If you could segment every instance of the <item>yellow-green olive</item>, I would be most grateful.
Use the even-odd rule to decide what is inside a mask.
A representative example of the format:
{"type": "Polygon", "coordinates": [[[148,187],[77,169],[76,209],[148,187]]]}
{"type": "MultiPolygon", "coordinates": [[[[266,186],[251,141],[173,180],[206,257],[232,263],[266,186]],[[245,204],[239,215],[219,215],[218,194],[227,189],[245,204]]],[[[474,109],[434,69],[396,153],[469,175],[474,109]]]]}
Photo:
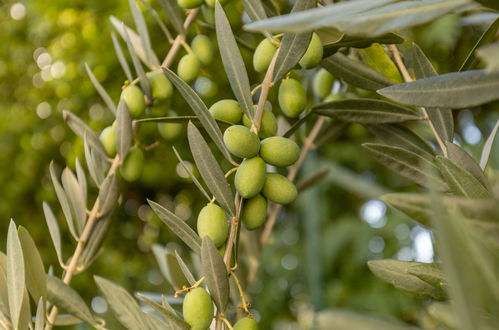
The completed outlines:
{"type": "Polygon", "coordinates": [[[214,7],[216,2],[218,1],[222,6],[224,4],[228,1],[226,0],[204,0],[206,4],[207,5],[211,7],[214,7]]]}
{"type": "Polygon", "coordinates": [[[152,72],[148,72],[146,75],[149,81],[151,89],[152,96],[157,99],[166,99],[171,96],[173,92],[173,88],[171,83],[165,75],[161,72],[154,71],[152,72]]]}
{"type": "Polygon", "coordinates": [[[218,101],[211,106],[209,110],[211,114],[216,120],[220,120],[234,124],[241,122],[242,111],[237,101],[232,99],[224,99],[219,101],[218,101]]]}
{"type": "Polygon", "coordinates": [[[322,69],[318,70],[313,79],[313,90],[314,94],[321,99],[329,95],[331,91],[334,81],[334,76],[325,69],[321,68],[322,69]]]}
{"type": "Polygon", "coordinates": [[[227,237],[228,231],[228,227],[225,214],[222,208],[217,205],[213,204],[209,204],[202,209],[199,214],[197,220],[197,229],[198,235],[202,238],[207,235],[213,242],[215,246],[220,247],[225,241],[227,237]]]}
{"type": "Polygon", "coordinates": [[[214,82],[210,79],[206,77],[198,77],[195,82],[194,84],[194,88],[195,90],[201,97],[206,98],[210,98],[214,96],[215,96],[218,91],[218,87],[215,82],[214,82]]]}
{"type": "Polygon", "coordinates": [[[127,181],[132,182],[137,180],[141,176],[144,165],[144,155],[141,149],[135,146],[129,149],[128,154],[125,159],[122,166],[120,168],[120,172],[123,178],[127,181]]]}
{"type": "Polygon", "coordinates": [[[250,158],[256,156],[260,148],[260,142],[258,136],[254,133],[250,131],[247,127],[240,125],[234,125],[227,128],[224,133],[223,138],[224,143],[229,151],[236,156],[242,158],[250,158]]]}
{"type": "MultiPolygon", "coordinates": [[[[274,136],[277,132],[278,127],[277,125],[277,121],[274,115],[271,111],[264,111],[262,115],[261,123],[260,128],[258,135],[261,138],[266,138],[272,136],[274,136]]],[[[246,127],[250,128],[252,124],[252,122],[245,114],[243,117],[243,123],[246,127]]]]}
{"type": "Polygon", "coordinates": [[[187,83],[189,83],[195,80],[199,74],[200,68],[200,63],[196,55],[192,54],[187,54],[182,57],[179,62],[177,68],[177,75],[183,80],[187,83]]]}
{"type": "Polygon", "coordinates": [[[284,137],[274,136],[265,139],[261,141],[260,155],[266,163],[276,166],[281,167],[286,167],[291,165],[295,163],[298,158],[300,153],[300,149],[298,145],[293,141],[289,139],[284,137]]]}
{"type": "Polygon", "coordinates": [[[267,173],[262,191],[263,195],[270,200],[275,203],[286,205],[292,202],[296,199],[297,195],[297,190],[294,184],[285,177],[279,174],[275,173],[267,173]]]}
{"type": "Polygon", "coordinates": [[[299,63],[302,68],[307,69],[314,67],[318,65],[322,59],[323,55],[323,50],[322,43],[319,36],[313,32],[311,40],[307,49],[305,53],[300,60],[299,63]]]}
{"type": "Polygon", "coordinates": [[[206,290],[200,287],[197,287],[186,294],[184,299],[182,308],[183,310],[183,317],[186,323],[190,326],[192,330],[207,330],[212,322],[214,311],[212,300],[210,296],[206,291],[206,290]]]}
{"type": "Polygon", "coordinates": [[[256,72],[262,72],[266,71],[269,66],[274,54],[277,49],[275,45],[265,37],[259,44],[255,50],[253,57],[253,65],[256,72]]]}
{"type": "Polygon", "coordinates": [[[190,46],[193,52],[198,58],[200,62],[204,65],[209,65],[212,61],[214,57],[214,47],[209,37],[205,35],[200,34],[193,38],[190,46]]]}
{"type": "Polygon", "coordinates": [[[199,7],[203,2],[203,0],[177,0],[179,7],[186,9],[191,9],[199,7]]]}
{"type": "Polygon", "coordinates": [[[294,118],[298,117],[305,107],[306,103],[306,94],[304,89],[301,85],[300,82],[294,79],[290,78],[282,81],[278,91],[278,99],[280,107],[282,111],[287,117],[294,118]]]}
{"type": "Polygon", "coordinates": [[[331,94],[326,97],[323,101],[326,102],[330,102],[344,99],[345,97],[345,95],[341,93],[334,93],[336,94],[331,94]]]}
{"type": "Polygon", "coordinates": [[[248,199],[253,197],[257,195],[261,191],[265,181],[265,177],[266,167],[265,163],[262,158],[258,157],[252,157],[254,158],[245,159],[240,165],[236,172],[234,180],[234,184],[237,191],[243,198],[248,199]]]}
{"type": "MultiPolygon", "coordinates": [[[[174,123],[161,122],[157,123],[158,131],[163,138],[167,141],[172,141],[178,138],[181,134],[184,128],[184,125],[180,123],[174,123]]],[[[173,117],[173,116],[177,116],[177,113],[172,110],[168,111],[168,116],[173,117]]]]}
{"type": "Polygon", "coordinates": [[[243,317],[236,322],[233,328],[235,330],[258,330],[258,325],[256,321],[252,318],[248,317],[243,317]]]}
{"type": "Polygon", "coordinates": [[[136,118],[143,114],[145,107],[145,102],[144,95],[141,89],[135,85],[130,85],[122,90],[121,97],[124,101],[130,113],[131,117],[136,118]]]}
{"type": "Polygon", "coordinates": [[[266,219],[267,215],[267,200],[261,195],[259,194],[254,197],[245,201],[243,206],[241,215],[242,221],[247,229],[252,230],[256,229],[262,226],[266,219]]]}
{"type": "Polygon", "coordinates": [[[101,133],[99,137],[100,140],[105,150],[107,155],[110,157],[114,157],[116,154],[116,130],[114,126],[107,126],[101,133]]]}

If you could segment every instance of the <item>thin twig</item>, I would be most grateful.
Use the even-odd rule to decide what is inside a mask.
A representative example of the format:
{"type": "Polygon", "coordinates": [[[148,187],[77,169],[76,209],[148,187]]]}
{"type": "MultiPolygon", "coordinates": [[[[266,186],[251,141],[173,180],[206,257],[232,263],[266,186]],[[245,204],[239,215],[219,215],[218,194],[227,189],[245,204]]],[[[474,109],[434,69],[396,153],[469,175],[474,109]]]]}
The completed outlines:
{"type": "MultiPolygon", "coordinates": [[[[164,67],[170,67],[182,45],[182,42],[185,42],[185,35],[178,35],[175,39],[170,49],[161,66],[164,67]]],[[[184,23],[184,29],[187,30],[192,23],[196,17],[199,11],[199,9],[194,9],[189,12],[189,13],[184,23]]]]}
{"type": "Polygon", "coordinates": [[[242,207],[243,200],[238,193],[235,197],[236,212],[235,216],[233,216],[231,220],[228,239],[226,244],[226,248],[223,259],[226,266],[227,273],[230,273],[231,267],[232,251],[232,247],[235,241],[236,236],[242,207]]]}

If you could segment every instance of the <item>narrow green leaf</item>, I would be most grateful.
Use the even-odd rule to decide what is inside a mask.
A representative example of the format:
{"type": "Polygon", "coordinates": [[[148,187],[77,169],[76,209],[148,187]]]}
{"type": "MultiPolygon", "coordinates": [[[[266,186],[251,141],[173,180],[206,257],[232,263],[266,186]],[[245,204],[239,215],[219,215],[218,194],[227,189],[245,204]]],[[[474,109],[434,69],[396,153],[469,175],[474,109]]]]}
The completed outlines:
{"type": "Polygon", "coordinates": [[[333,28],[322,28],[315,31],[319,36],[323,42],[324,50],[324,54],[331,55],[343,47],[362,48],[370,47],[373,43],[386,44],[400,44],[404,42],[404,39],[400,36],[394,33],[389,33],[375,37],[368,37],[350,36],[340,32],[333,28]]]}
{"type": "Polygon", "coordinates": [[[346,99],[320,104],[314,107],[313,111],[318,114],[330,117],[334,117],[347,122],[355,122],[365,124],[378,124],[402,122],[412,120],[420,120],[422,117],[417,111],[385,101],[372,99],[346,99]]]}
{"type": "Polygon", "coordinates": [[[462,167],[456,164],[451,160],[442,156],[437,156],[436,158],[438,167],[445,180],[451,189],[455,194],[471,198],[486,198],[491,197],[491,193],[468,171],[462,167]]]}
{"type": "Polygon", "coordinates": [[[64,110],[63,113],[63,119],[66,124],[71,128],[76,135],[83,139],[86,137],[87,142],[93,151],[99,153],[102,157],[106,157],[106,154],[101,143],[100,143],[99,139],[94,131],[90,129],[90,127],[77,116],[70,111],[64,110]]]}
{"type": "Polygon", "coordinates": [[[75,162],[76,172],[78,184],[81,190],[81,194],[83,198],[84,202],[84,205],[87,205],[87,184],[86,175],[82,166],[78,158],[76,158],[75,162]]]}
{"type": "Polygon", "coordinates": [[[10,314],[9,310],[9,299],[7,283],[7,257],[4,253],[0,251],[0,318],[3,314],[6,318],[10,314]]]}
{"type": "Polygon", "coordinates": [[[132,141],[132,137],[133,133],[131,117],[125,102],[121,100],[118,106],[116,118],[116,146],[117,152],[121,160],[124,160],[130,148],[132,141]]]}
{"type": "Polygon", "coordinates": [[[179,35],[185,35],[185,30],[183,25],[183,21],[180,9],[176,0],[159,0],[159,2],[169,20],[179,35]]]}
{"type": "Polygon", "coordinates": [[[189,284],[189,285],[193,286],[196,282],[196,281],[193,275],[190,271],[189,269],[176,250],[175,249],[174,253],[178,263],[186,279],[188,280],[189,284]]]}
{"type": "Polygon", "coordinates": [[[464,71],[472,69],[476,65],[478,61],[476,56],[475,51],[483,45],[487,44],[492,41],[493,41],[499,29],[499,18],[496,18],[488,27],[483,33],[470,51],[467,57],[461,66],[459,71],[464,71]]]}
{"type": "Polygon", "coordinates": [[[104,239],[108,231],[109,226],[112,219],[109,215],[108,217],[100,217],[93,229],[89,240],[85,246],[79,265],[83,269],[88,268],[95,260],[98,255],[104,239]]]}
{"type": "Polygon", "coordinates": [[[229,286],[228,277],[225,264],[222,257],[213,243],[208,236],[204,236],[202,242],[201,254],[202,266],[203,271],[206,278],[208,288],[219,313],[223,313],[227,306],[229,295],[229,286]]]}
{"type": "Polygon", "coordinates": [[[267,15],[264,8],[262,3],[261,0],[242,0],[244,7],[245,10],[252,21],[254,22],[263,20],[267,18],[267,15]]]}
{"type": "Polygon", "coordinates": [[[482,152],[480,159],[480,167],[481,167],[483,171],[487,165],[490,155],[495,138],[499,129],[499,119],[498,119],[493,129],[487,139],[483,147],[482,152]]]}
{"type": "Polygon", "coordinates": [[[42,298],[41,298],[38,300],[37,309],[35,320],[35,325],[34,330],[43,330],[45,326],[45,313],[44,302],[42,298]]]}
{"type": "Polygon", "coordinates": [[[223,141],[222,134],[216,122],[208,110],[206,106],[194,90],[173,72],[167,68],[163,68],[163,70],[169,79],[176,87],[190,106],[193,111],[196,115],[211,138],[222,154],[228,161],[232,163],[232,158],[223,141]]]}
{"type": "Polygon", "coordinates": [[[416,262],[412,264],[414,265],[409,265],[407,269],[408,273],[417,277],[431,285],[438,288],[445,290],[447,286],[446,280],[442,270],[441,269],[441,265],[437,263],[424,263],[416,262]]]}
{"type": "Polygon", "coordinates": [[[99,218],[104,218],[110,215],[113,210],[117,204],[118,199],[119,195],[118,189],[117,178],[115,174],[111,174],[105,178],[99,191],[98,200],[99,204],[98,209],[98,214],[99,218]]]}
{"type": "MultiPolygon", "coordinates": [[[[204,129],[203,125],[200,121],[197,116],[168,116],[166,117],[154,117],[138,119],[134,120],[135,123],[183,123],[187,123],[190,121],[197,126],[204,129]]],[[[216,124],[218,125],[220,129],[224,129],[232,125],[231,123],[220,120],[215,120],[216,124]]]]}
{"type": "Polygon", "coordinates": [[[196,186],[206,198],[210,202],[212,198],[210,196],[206,191],[194,174],[192,172],[190,168],[185,163],[185,162],[180,156],[175,147],[172,147],[175,154],[180,163],[185,170],[196,186]]]}
{"type": "Polygon", "coordinates": [[[488,73],[495,72],[499,71],[499,41],[491,44],[483,46],[476,50],[477,54],[486,65],[486,70],[488,73]]]}
{"type": "Polygon", "coordinates": [[[125,55],[117,38],[114,32],[112,32],[111,35],[112,40],[114,49],[120,64],[123,70],[128,81],[133,81],[133,77],[131,73],[131,70],[126,59],[125,55]]]}
{"type": "Polygon", "coordinates": [[[473,71],[455,72],[396,85],[384,88],[377,91],[378,93],[399,103],[416,106],[454,108],[462,108],[476,106],[498,99],[499,95],[497,91],[499,88],[499,73],[488,74],[483,70],[471,70],[473,71]]]}
{"type": "Polygon", "coordinates": [[[323,181],[329,175],[330,171],[330,169],[324,169],[318,171],[303,179],[297,183],[297,188],[299,192],[301,192],[307,189],[312,187],[317,184],[323,181]]]}
{"type": "Polygon", "coordinates": [[[175,290],[178,290],[185,286],[189,285],[188,281],[184,275],[183,271],[178,263],[176,258],[171,250],[162,246],[158,244],[154,244],[152,248],[153,253],[155,257],[160,268],[161,272],[165,278],[175,290]]]}
{"type": "Polygon", "coordinates": [[[22,248],[21,245],[16,228],[16,225],[12,219],[9,225],[7,237],[7,248],[6,252],[7,256],[6,271],[7,288],[10,317],[14,329],[17,329],[24,325],[20,324],[25,287],[25,268],[22,248]]]}
{"type": "Polygon", "coordinates": [[[448,157],[451,161],[460,166],[471,173],[484,187],[488,187],[489,185],[488,181],[478,163],[463,149],[457,145],[450,142],[446,142],[446,145],[448,153],[448,157]]]}
{"type": "Polygon", "coordinates": [[[164,34],[167,40],[173,40],[172,36],[169,30],[161,18],[156,10],[145,0],[141,0],[142,5],[147,9],[153,18],[160,27],[160,28],[164,34]]]}
{"type": "Polygon", "coordinates": [[[354,86],[373,91],[392,85],[393,83],[379,73],[371,69],[362,63],[351,60],[346,56],[340,53],[336,53],[322,61],[321,65],[335,76],[354,86]]]}
{"type": "Polygon", "coordinates": [[[364,63],[384,76],[394,83],[399,83],[403,82],[401,75],[397,67],[385,50],[381,45],[377,43],[373,43],[370,47],[365,48],[358,51],[362,58],[364,63]]]}
{"type": "Polygon", "coordinates": [[[184,321],[173,311],[157,303],[151,299],[142,294],[136,293],[138,298],[146,303],[156,311],[163,317],[166,319],[172,329],[187,330],[191,329],[188,324],[184,321]]]}
{"type": "Polygon", "coordinates": [[[148,200],[148,202],[151,207],[156,214],[170,229],[173,232],[189,246],[195,253],[200,254],[201,246],[201,240],[195,231],[188,226],[185,222],[173,213],[168,210],[162,206],[154,202],[155,201],[148,200]]]}
{"type": "Polygon", "coordinates": [[[215,8],[215,14],[216,32],[220,53],[226,74],[232,89],[242,109],[249,118],[252,118],[253,106],[249,81],[246,68],[230,26],[230,24],[220,3],[216,1],[215,8]]]}
{"type": "Polygon", "coordinates": [[[195,162],[203,179],[210,190],[221,207],[225,209],[230,215],[234,216],[235,214],[234,198],[233,193],[215,157],[211,152],[209,147],[197,128],[191,123],[188,124],[188,135],[189,145],[195,162]]]}
{"type": "MultiPolygon", "coordinates": [[[[132,62],[134,66],[136,74],[139,78],[139,83],[144,94],[150,99],[152,98],[151,93],[151,88],[148,80],[143,68],[135,51],[135,49],[131,41],[129,34],[126,29],[123,29],[124,39],[127,45],[128,50],[132,59],[132,62]]],[[[150,63],[147,61],[146,59],[146,63],[150,63]]]]}
{"type": "Polygon", "coordinates": [[[152,62],[152,58],[151,51],[152,53],[151,43],[147,27],[142,13],[137,6],[135,0],[129,0],[128,2],[134,21],[136,28],[138,32],[144,49],[147,62],[149,67],[154,67],[152,62]]]}
{"type": "Polygon", "coordinates": [[[283,137],[289,138],[290,137],[305,123],[309,120],[308,119],[315,113],[313,111],[309,111],[291,126],[283,135],[283,137]]]}
{"type": "Polygon", "coordinates": [[[102,183],[105,177],[104,171],[105,171],[107,167],[105,163],[105,158],[102,154],[98,152],[94,152],[94,150],[90,148],[90,145],[88,141],[87,135],[85,133],[84,138],[84,150],[87,167],[92,178],[95,184],[99,187],[102,183]]]}
{"type": "Polygon", "coordinates": [[[60,230],[58,225],[57,220],[53,212],[48,203],[44,201],[43,204],[43,209],[46,221],[49,231],[56,253],[59,262],[61,266],[64,265],[62,254],[61,239],[60,230]]]}
{"type": "Polygon", "coordinates": [[[358,329],[367,330],[414,330],[413,327],[402,322],[386,318],[383,318],[377,315],[371,315],[343,309],[325,309],[316,314],[317,326],[317,330],[331,330],[329,329],[342,330],[358,329]]]}
{"type": "Polygon", "coordinates": [[[88,64],[85,63],[85,68],[88,75],[92,83],[106,104],[113,114],[116,114],[116,106],[109,95],[104,88],[97,79],[88,65],[88,64]]]}
{"type": "Polygon", "coordinates": [[[48,300],[56,306],[65,310],[76,317],[92,325],[96,325],[97,323],[91,313],[84,301],[75,290],[56,277],[50,275],[46,275],[48,295],[48,300]]]}
{"type": "Polygon", "coordinates": [[[19,227],[18,232],[20,242],[22,247],[24,259],[25,269],[26,288],[32,297],[34,301],[38,301],[40,299],[45,299],[47,295],[47,288],[45,276],[45,270],[41,256],[32,238],[27,230],[23,227],[19,227]]]}
{"type": "Polygon", "coordinates": [[[430,304],[427,308],[428,314],[435,320],[449,329],[458,329],[459,327],[457,316],[454,312],[450,303],[448,302],[441,302],[435,301],[430,304]]]}
{"type": "Polygon", "coordinates": [[[77,179],[73,172],[67,167],[62,172],[61,180],[63,187],[73,214],[75,221],[76,230],[79,235],[83,232],[86,220],[86,209],[85,200],[82,194],[82,191],[77,179]]]}

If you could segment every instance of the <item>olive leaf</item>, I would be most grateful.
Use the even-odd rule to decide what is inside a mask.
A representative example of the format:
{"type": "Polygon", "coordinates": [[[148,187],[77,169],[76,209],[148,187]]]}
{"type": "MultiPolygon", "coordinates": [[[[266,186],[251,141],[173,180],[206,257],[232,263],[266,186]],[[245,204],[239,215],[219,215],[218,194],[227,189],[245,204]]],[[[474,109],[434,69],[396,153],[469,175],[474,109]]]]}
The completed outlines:
{"type": "Polygon", "coordinates": [[[98,255],[98,253],[109,227],[112,218],[109,216],[105,217],[100,217],[97,222],[93,227],[92,232],[83,252],[80,260],[79,267],[85,269],[92,264],[98,255]]]}
{"type": "Polygon", "coordinates": [[[185,170],[196,186],[207,199],[210,202],[212,198],[210,196],[196,177],[192,172],[190,168],[185,163],[185,162],[180,156],[175,147],[172,147],[175,154],[180,163],[185,170]]]}
{"type": "Polygon", "coordinates": [[[59,279],[51,275],[46,275],[48,300],[53,304],[58,307],[65,310],[69,313],[93,326],[97,325],[97,323],[81,296],[72,288],[59,279]]]}
{"type": "MultiPolygon", "coordinates": [[[[144,94],[150,99],[152,98],[151,93],[151,88],[149,82],[142,66],[136,53],[136,51],[132,44],[128,31],[124,28],[123,30],[124,39],[127,45],[128,50],[132,59],[132,62],[134,66],[136,74],[139,78],[139,83],[144,94]]],[[[147,61],[146,59],[146,63],[150,63],[147,61]]]]}
{"type": "Polygon", "coordinates": [[[132,124],[131,117],[125,102],[121,100],[118,105],[117,113],[116,118],[116,146],[117,152],[121,160],[125,159],[131,145],[133,132],[132,129],[132,124]]]}
{"type": "Polygon", "coordinates": [[[86,219],[86,211],[85,198],[83,197],[81,188],[76,177],[72,171],[67,167],[62,172],[61,180],[63,188],[68,201],[72,211],[75,221],[76,230],[78,234],[81,234],[85,225],[86,219]]]}
{"type": "Polygon", "coordinates": [[[475,54],[477,49],[483,45],[487,44],[492,41],[493,41],[499,29],[499,18],[496,18],[487,28],[480,37],[475,44],[468,54],[465,60],[460,67],[459,71],[465,71],[471,69],[479,63],[475,54]]]}
{"type": "Polygon", "coordinates": [[[453,143],[447,141],[446,145],[448,153],[448,157],[451,161],[460,166],[466,170],[474,176],[484,187],[488,187],[489,184],[488,181],[479,165],[476,162],[466,151],[457,145],[453,143]]]}
{"type": "Polygon", "coordinates": [[[85,68],[88,75],[92,83],[106,104],[110,111],[114,114],[116,114],[116,106],[109,95],[104,88],[97,79],[90,68],[86,62],[85,64],[85,68]]]}
{"type": "MultiPolygon", "coordinates": [[[[136,123],[155,123],[153,122],[160,123],[187,123],[191,121],[197,126],[204,129],[203,125],[197,116],[168,116],[164,117],[154,117],[138,119],[133,120],[136,123]]],[[[215,120],[216,124],[222,129],[224,129],[232,125],[231,123],[225,121],[219,120],[215,120]]]]}
{"type": "Polygon", "coordinates": [[[186,330],[190,329],[189,325],[179,317],[175,311],[164,306],[156,302],[142,294],[136,293],[138,298],[143,301],[159,313],[162,317],[166,319],[172,329],[186,330]]]}
{"type": "Polygon", "coordinates": [[[175,249],[174,253],[177,260],[179,266],[183,273],[185,277],[188,281],[191,286],[193,286],[196,282],[196,281],[193,275],[190,271],[189,269],[176,250],[175,249]]]}
{"type": "Polygon", "coordinates": [[[229,295],[229,283],[225,264],[219,252],[211,240],[208,236],[204,236],[202,240],[201,256],[203,272],[206,278],[208,288],[219,313],[223,313],[227,306],[229,295]]]}
{"type": "Polygon", "coordinates": [[[230,26],[230,24],[220,3],[216,1],[215,8],[215,13],[216,33],[222,62],[231,87],[242,109],[249,118],[252,118],[253,106],[249,81],[245,65],[230,26]]]}
{"type": "Polygon", "coordinates": [[[397,67],[385,50],[381,45],[377,43],[373,43],[372,45],[364,49],[359,49],[358,51],[364,63],[373,69],[380,73],[391,81],[395,83],[399,83],[403,82],[402,77],[397,67]]]}
{"type": "Polygon", "coordinates": [[[153,253],[159,266],[161,272],[170,285],[176,290],[182,289],[182,287],[190,285],[184,274],[173,252],[169,249],[155,243],[152,248],[153,253]]]}
{"type": "Polygon", "coordinates": [[[182,18],[180,9],[176,0],[159,0],[159,2],[170,22],[179,35],[185,35],[185,30],[183,24],[183,20],[182,18]]]}
{"type": "Polygon", "coordinates": [[[167,209],[155,202],[148,199],[148,203],[156,214],[170,229],[173,232],[189,246],[195,253],[200,254],[201,246],[201,240],[195,231],[189,227],[185,222],[173,213],[167,209]]]}
{"type": "Polygon", "coordinates": [[[41,297],[38,301],[36,314],[35,319],[35,323],[34,330],[43,330],[45,326],[45,313],[44,302],[42,298],[41,297]]]}
{"type": "Polygon", "coordinates": [[[333,54],[343,47],[362,48],[370,47],[373,43],[386,44],[400,44],[404,42],[403,38],[397,34],[393,33],[388,33],[380,36],[372,37],[368,37],[352,36],[344,34],[333,28],[322,28],[316,31],[323,42],[324,49],[324,53],[328,56],[333,54]]]}
{"type": "Polygon", "coordinates": [[[190,148],[194,158],[195,163],[199,170],[201,176],[219,204],[223,208],[233,217],[235,214],[234,197],[231,188],[226,179],[215,157],[211,152],[209,147],[197,128],[192,123],[188,123],[188,139],[190,148]]]}
{"type": "Polygon", "coordinates": [[[431,285],[438,288],[445,290],[447,286],[445,277],[441,269],[441,265],[437,263],[428,263],[414,262],[413,264],[408,266],[407,271],[408,273],[417,277],[431,285]]]}
{"type": "Polygon", "coordinates": [[[116,206],[119,194],[116,174],[111,174],[105,178],[99,191],[98,200],[98,218],[104,218],[110,215],[115,206],[116,206]]]}
{"type": "Polygon", "coordinates": [[[58,225],[57,220],[53,212],[48,203],[44,201],[43,204],[43,208],[44,214],[49,231],[56,253],[59,262],[61,266],[64,265],[62,254],[61,239],[60,230],[58,225]]]}
{"type": "Polygon", "coordinates": [[[483,171],[487,165],[495,138],[499,129],[499,119],[498,119],[486,141],[483,147],[480,159],[480,166],[483,171]]]}
{"type": "Polygon", "coordinates": [[[308,111],[307,113],[294,123],[293,124],[283,135],[283,137],[289,138],[290,137],[305,123],[309,120],[308,119],[315,113],[312,111],[308,111]]]}
{"type": "Polygon", "coordinates": [[[71,128],[76,135],[83,139],[86,139],[88,144],[91,149],[98,153],[103,157],[106,158],[106,154],[101,143],[100,143],[99,139],[94,131],[90,129],[88,125],[77,116],[70,111],[64,110],[63,113],[63,119],[66,124],[71,128]]]}
{"type": "Polygon", "coordinates": [[[156,22],[157,23],[167,39],[172,40],[173,39],[171,34],[169,30],[161,18],[158,13],[147,1],[143,0],[141,0],[142,5],[146,8],[156,22]]]}
{"type": "Polygon", "coordinates": [[[347,99],[318,104],[314,106],[313,111],[318,114],[330,117],[334,117],[347,122],[355,122],[365,124],[381,124],[402,122],[412,120],[419,120],[423,118],[417,111],[386,101],[370,99],[347,99]]]}
{"type": "Polygon", "coordinates": [[[40,299],[45,299],[47,295],[47,286],[45,276],[45,270],[41,256],[32,238],[27,230],[23,227],[19,227],[18,234],[23,253],[25,268],[25,284],[27,289],[34,301],[38,301],[40,299]]]}
{"type": "Polygon", "coordinates": [[[86,175],[82,166],[78,158],[76,158],[75,163],[78,186],[80,187],[82,196],[84,201],[84,205],[87,205],[87,184],[86,175]]]}
{"type": "Polygon", "coordinates": [[[248,15],[251,19],[254,22],[263,20],[267,18],[267,15],[264,8],[262,3],[261,0],[242,0],[244,7],[244,8],[248,15]]]}
{"type": "Polygon", "coordinates": [[[385,77],[376,71],[359,62],[353,61],[346,56],[340,53],[336,53],[329,57],[322,60],[321,64],[324,68],[335,76],[354,86],[373,91],[392,85],[393,83],[385,77]]]}
{"type": "Polygon", "coordinates": [[[117,38],[115,33],[111,31],[111,35],[113,46],[119,62],[124,72],[126,77],[130,82],[133,81],[131,70],[126,59],[125,55],[117,38]]]}
{"type": "Polygon", "coordinates": [[[152,52],[151,43],[147,27],[142,12],[138,8],[135,0],[129,0],[128,2],[134,21],[135,25],[140,37],[143,48],[145,51],[145,53],[147,64],[151,69],[155,66],[152,62],[152,52]]]}
{"type": "Polygon", "coordinates": [[[21,324],[21,318],[25,288],[25,267],[22,248],[16,227],[16,225],[13,220],[11,220],[8,228],[6,252],[7,256],[6,263],[6,278],[10,318],[14,329],[19,329],[22,325],[23,329],[25,325],[21,324]]]}
{"type": "Polygon", "coordinates": [[[84,136],[84,150],[87,167],[94,183],[99,187],[102,183],[105,177],[104,171],[106,170],[106,165],[105,158],[102,154],[95,152],[90,147],[86,133],[84,136]]]}

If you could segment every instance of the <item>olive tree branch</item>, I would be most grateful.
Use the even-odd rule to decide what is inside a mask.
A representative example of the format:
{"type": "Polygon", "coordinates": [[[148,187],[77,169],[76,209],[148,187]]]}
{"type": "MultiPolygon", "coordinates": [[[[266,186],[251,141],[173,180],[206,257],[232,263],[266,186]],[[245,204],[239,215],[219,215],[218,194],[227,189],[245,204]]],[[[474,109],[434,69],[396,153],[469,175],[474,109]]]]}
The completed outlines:
{"type": "MultiPolygon", "coordinates": [[[[161,66],[166,68],[170,67],[178,52],[182,46],[185,42],[185,35],[178,34],[175,39],[170,49],[161,66]]],[[[187,31],[190,26],[196,17],[199,11],[197,8],[190,11],[184,23],[184,29],[187,31]]]]}

